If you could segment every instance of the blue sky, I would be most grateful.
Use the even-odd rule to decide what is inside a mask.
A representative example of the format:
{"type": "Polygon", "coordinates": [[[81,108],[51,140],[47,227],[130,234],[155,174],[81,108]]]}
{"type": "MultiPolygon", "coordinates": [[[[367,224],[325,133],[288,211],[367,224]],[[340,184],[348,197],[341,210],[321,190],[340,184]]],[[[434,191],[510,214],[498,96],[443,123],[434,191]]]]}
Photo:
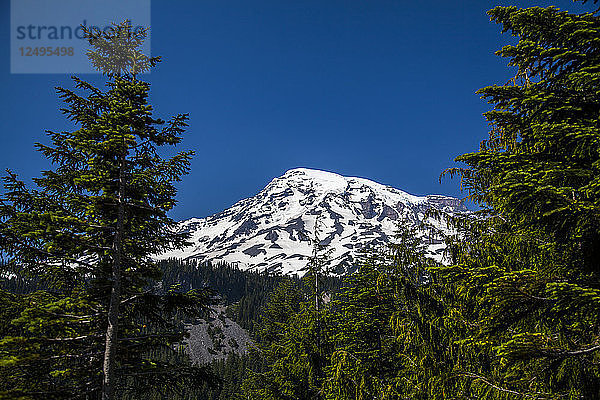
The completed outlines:
{"type": "MultiPolygon", "coordinates": [[[[504,84],[512,74],[504,61],[492,53],[512,39],[500,33],[500,27],[490,22],[485,12],[497,4],[555,6],[577,12],[591,10],[594,6],[566,1],[322,1],[252,1],[152,0],[152,53],[163,56],[163,62],[147,78],[152,84],[152,100],[157,116],[188,112],[192,121],[181,149],[196,150],[191,172],[180,185],[179,204],[172,214],[177,219],[212,214],[260,191],[271,179],[294,167],[317,168],[346,175],[365,177],[419,195],[433,193],[461,196],[458,181],[437,182],[441,170],[452,165],[456,155],[475,150],[487,134],[487,126],[481,114],[489,108],[475,93],[476,89],[495,83],[504,84]]],[[[0,73],[1,169],[11,168],[27,180],[49,165],[33,147],[34,142],[46,142],[44,131],[69,128],[60,112],[54,86],[72,87],[67,74],[9,74],[9,1],[0,4],[0,73]]],[[[102,83],[96,75],[83,75],[86,80],[102,83]]]]}

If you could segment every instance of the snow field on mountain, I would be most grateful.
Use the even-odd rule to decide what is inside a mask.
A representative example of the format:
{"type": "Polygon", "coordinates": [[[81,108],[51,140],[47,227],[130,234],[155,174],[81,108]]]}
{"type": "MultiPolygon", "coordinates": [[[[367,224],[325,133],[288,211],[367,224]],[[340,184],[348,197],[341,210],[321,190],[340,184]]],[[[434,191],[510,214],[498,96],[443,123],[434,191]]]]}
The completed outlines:
{"type": "MultiPolygon", "coordinates": [[[[335,274],[343,274],[349,270],[362,248],[373,246],[381,246],[392,241],[399,223],[416,226],[425,220],[425,213],[430,207],[450,213],[463,212],[467,210],[458,199],[436,195],[419,197],[363,178],[346,177],[323,171],[300,168],[288,171],[281,177],[273,179],[266,187],[255,196],[240,201],[228,209],[206,218],[194,218],[180,222],[179,229],[190,233],[192,245],[184,249],[161,254],[159,258],[174,258],[223,261],[236,265],[242,269],[266,270],[272,273],[293,274],[303,274],[313,249],[308,237],[315,238],[317,221],[319,228],[319,239],[332,250],[330,266],[335,274]]],[[[434,232],[423,232],[421,236],[427,245],[431,257],[442,262],[443,243],[427,240],[431,233],[436,237],[450,232],[443,222],[429,218],[427,222],[433,226],[434,232]]]]}

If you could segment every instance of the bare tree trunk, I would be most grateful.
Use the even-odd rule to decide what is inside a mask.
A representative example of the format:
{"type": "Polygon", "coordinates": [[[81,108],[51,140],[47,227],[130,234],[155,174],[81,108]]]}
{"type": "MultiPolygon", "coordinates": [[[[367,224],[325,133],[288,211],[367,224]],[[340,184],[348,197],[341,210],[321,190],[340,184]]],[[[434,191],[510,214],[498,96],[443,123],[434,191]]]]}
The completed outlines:
{"type": "Polygon", "coordinates": [[[319,289],[319,281],[318,268],[317,266],[314,270],[315,280],[315,307],[318,314],[320,308],[319,289]]]}
{"type": "Polygon", "coordinates": [[[322,373],[321,370],[322,348],[321,343],[321,335],[320,306],[319,276],[321,269],[321,261],[319,258],[319,248],[320,242],[318,234],[316,234],[313,255],[313,266],[315,294],[315,306],[316,328],[316,336],[318,356],[315,367],[316,367],[316,372],[317,380],[320,381],[322,373]]]}
{"type": "Polygon", "coordinates": [[[106,334],[103,373],[102,400],[112,400],[114,391],[114,374],[117,349],[119,310],[121,294],[122,245],[124,225],[124,188],[125,186],[123,174],[124,164],[124,157],[121,156],[119,170],[119,188],[117,206],[117,225],[113,245],[114,255],[112,269],[112,284],[108,314],[108,324],[106,334]]]}

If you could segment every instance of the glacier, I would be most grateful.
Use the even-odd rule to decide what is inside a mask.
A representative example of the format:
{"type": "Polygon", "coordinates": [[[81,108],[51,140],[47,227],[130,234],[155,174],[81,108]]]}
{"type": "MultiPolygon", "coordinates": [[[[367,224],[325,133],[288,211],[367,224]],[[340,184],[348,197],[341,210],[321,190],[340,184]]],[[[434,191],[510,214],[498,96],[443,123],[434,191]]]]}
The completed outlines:
{"type": "Polygon", "coordinates": [[[200,261],[226,262],[244,270],[248,269],[284,274],[304,274],[309,258],[313,252],[315,238],[330,249],[329,267],[331,273],[341,275],[351,272],[360,252],[365,249],[384,245],[392,241],[400,223],[417,228],[425,224],[428,228],[420,230],[419,234],[426,246],[428,256],[444,263],[444,243],[441,239],[444,235],[451,234],[452,230],[443,220],[432,217],[428,211],[433,209],[452,215],[469,212],[461,200],[442,195],[415,196],[398,189],[363,178],[347,177],[330,172],[304,168],[296,168],[273,180],[255,196],[240,201],[223,211],[205,218],[193,218],[179,222],[177,230],[190,234],[191,245],[183,249],[170,251],[159,255],[158,259],[175,258],[200,261]]]}

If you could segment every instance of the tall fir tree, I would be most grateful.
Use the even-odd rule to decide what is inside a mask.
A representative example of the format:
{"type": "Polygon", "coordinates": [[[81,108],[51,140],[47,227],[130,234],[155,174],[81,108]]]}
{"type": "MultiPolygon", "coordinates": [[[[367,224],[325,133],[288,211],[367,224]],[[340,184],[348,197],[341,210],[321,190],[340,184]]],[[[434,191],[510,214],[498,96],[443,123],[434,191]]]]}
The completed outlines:
{"type": "Polygon", "coordinates": [[[454,265],[440,269],[440,277],[454,287],[459,311],[464,316],[469,316],[476,329],[460,340],[464,353],[478,353],[485,362],[464,364],[456,375],[458,380],[471,387],[472,394],[492,399],[518,398],[551,399],[559,398],[578,399],[600,397],[600,329],[600,273],[597,266],[600,255],[600,127],[600,18],[597,13],[571,14],[553,7],[539,8],[496,7],[489,12],[490,18],[518,39],[517,44],[503,47],[497,54],[508,59],[518,72],[507,85],[485,87],[478,92],[495,107],[485,114],[492,128],[488,140],[482,142],[479,151],[457,157],[468,166],[459,171],[471,198],[484,207],[485,217],[469,225],[463,239],[453,247],[454,265]]]}
{"type": "Polygon", "coordinates": [[[325,281],[331,251],[322,239],[323,231],[321,220],[317,218],[313,235],[303,238],[313,245],[313,253],[306,267],[306,272],[299,284],[289,279],[284,279],[271,295],[262,315],[262,326],[258,333],[260,341],[259,349],[265,365],[260,366],[259,370],[252,371],[242,384],[243,398],[254,399],[296,399],[317,400],[323,398],[322,388],[329,350],[329,340],[327,336],[327,313],[328,307],[325,300],[330,295],[325,290],[330,289],[325,281]]]}
{"type": "Polygon", "coordinates": [[[346,279],[346,283],[332,301],[329,324],[332,347],[324,388],[327,399],[393,399],[402,398],[425,399],[433,392],[441,390],[440,385],[433,377],[445,372],[450,358],[446,340],[441,337],[444,330],[439,320],[445,308],[439,300],[440,295],[432,281],[431,270],[438,264],[426,256],[425,245],[417,229],[412,229],[400,223],[394,243],[387,247],[367,252],[357,271],[346,279]]]}
{"type": "Polygon", "coordinates": [[[189,116],[181,113],[167,122],[153,116],[153,108],[148,102],[150,85],[137,77],[161,61],[159,57],[146,57],[140,49],[148,30],[135,30],[127,20],[103,32],[86,30],[86,36],[91,46],[88,55],[92,63],[107,79],[107,90],[97,88],[76,77],[72,78],[78,91],[57,87],[60,98],[67,104],[61,111],[79,127],[71,132],[48,132],[51,145],[37,144],[37,148],[57,167],[34,180],[38,189],[29,189],[11,172],[5,179],[5,191],[0,203],[0,234],[2,249],[22,274],[34,276],[44,283],[45,290],[20,296],[20,312],[0,344],[0,369],[12,382],[2,388],[5,396],[23,398],[100,398],[104,400],[151,395],[153,391],[168,392],[191,382],[199,384],[208,378],[206,369],[190,366],[178,345],[184,337],[183,325],[172,322],[174,313],[196,315],[208,299],[200,292],[158,287],[160,272],[151,255],[185,245],[185,236],[173,232],[174,221],[166,214],[175,206],[175,184],[188,170],[193,152],[181,152],[170,158],[160,156],[159,147],[179,144],[189,116]]]}

